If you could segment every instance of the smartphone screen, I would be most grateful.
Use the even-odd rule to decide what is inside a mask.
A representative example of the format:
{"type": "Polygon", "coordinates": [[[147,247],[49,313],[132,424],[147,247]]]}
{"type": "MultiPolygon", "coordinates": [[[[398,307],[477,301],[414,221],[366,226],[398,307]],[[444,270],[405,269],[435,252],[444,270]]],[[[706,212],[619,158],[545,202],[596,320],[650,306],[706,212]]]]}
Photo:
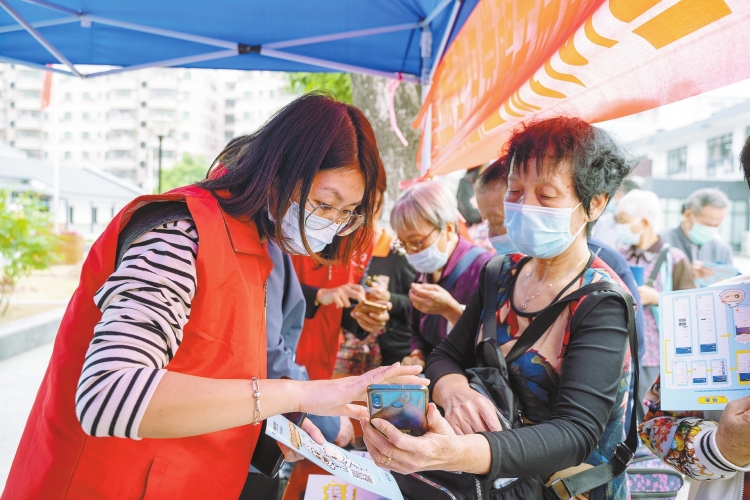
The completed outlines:
{"type": "Polygon", "coordinates": [[[427,388],[415,385],[373,385],[368,388],[368,405],[371,419],[380,418],[387,420],[404,433],[416,436],[422,436],[427,430],[427,423],[426,414],[428,394],[427,388]]]}
{"type": "Polygon", "coordinates": [[[692,354],[692,335],[690,305],[688,297],[673,298],[673,309],[675,317],[675,351],[677,355],[684,354],[692,354]]]}

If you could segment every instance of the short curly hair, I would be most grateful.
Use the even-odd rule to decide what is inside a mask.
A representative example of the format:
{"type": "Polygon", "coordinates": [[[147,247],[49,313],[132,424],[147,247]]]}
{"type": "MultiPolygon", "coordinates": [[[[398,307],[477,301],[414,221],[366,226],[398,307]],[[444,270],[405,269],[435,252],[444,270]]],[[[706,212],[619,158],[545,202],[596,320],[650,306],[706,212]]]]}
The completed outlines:
{"type": "MultiPolygon", "coordinates": [[[[525,123],[515,130],[505,145],[504,152],[499,161],[506,162],[512,171],[525,173],[530,161],[535,160],[537,173],[548,172],[558,169],[561,161],[570,162],[577,196],[581,202],[585,213],[589,216],[591,201],[597,195],[605,193],[610,200],[617,191],[623,180],[631,172],[632,164],[621,149],[605,131],[591,125],[579,118],[571,117],[557,117],[525,123]]],[[[587,232],[589,236],[596,221],[587,224],[587,232]]]]}

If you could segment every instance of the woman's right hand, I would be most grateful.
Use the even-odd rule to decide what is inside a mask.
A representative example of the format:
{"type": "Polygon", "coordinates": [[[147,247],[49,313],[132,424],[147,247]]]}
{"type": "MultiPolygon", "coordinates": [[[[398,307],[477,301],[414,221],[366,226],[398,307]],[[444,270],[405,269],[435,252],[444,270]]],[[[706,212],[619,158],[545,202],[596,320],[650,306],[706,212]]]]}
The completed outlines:
{"type": "Polygon", "coordinates": [[[496,413],[496,408],[492,402],[478,392],[470,388],[465,377],[457,374],[451,374],[440,378],[433,391],[434,399],[445,409],[445,418],[451,426],[457,435],[468,435],[483,431],[490,431],[494,432],[503,430],[496,413]]]}
{"type": "Polygon", "coordinates": [[[317,291],[316,299],[320,305],[327,305],[334,304],[338,308],[347,308],[351,307],[351,300],[355,300],[363,303],[366,299],[364,288],[358,284],[345,284],[337,287],[328,289],[322,288],[317,291]]]}
{"type": "Polygon", "coordinates": [[[325,380],[297,383],[299,389],[297,395],[298,407],[294,410],[324,416],[345,416],[355,418],[368,417],[367,407],[355,404],[349,404],[355,401],[365,401],[368,386],[375,384],[398,384],[428,386],[430,380],[416,376],[421,372],[422,368],[418,366],[406,366],[396,363],[390,366],[383,366],[367,372],[362,375],[331,380],[325,380]]]}

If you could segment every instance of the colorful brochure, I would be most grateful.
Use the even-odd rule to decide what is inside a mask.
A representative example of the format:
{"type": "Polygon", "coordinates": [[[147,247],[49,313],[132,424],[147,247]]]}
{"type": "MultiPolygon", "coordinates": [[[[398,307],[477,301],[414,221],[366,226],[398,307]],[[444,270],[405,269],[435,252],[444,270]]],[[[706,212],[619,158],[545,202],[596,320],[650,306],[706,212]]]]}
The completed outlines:
{"type": "Polygon", "coordinates": [[[332,475],[312,474],[308,476],[308,480],[305,491],[304,500],[388,500],[379,495],[357,487],[332,475]]]}
{"type": "Polygon", "coordinates": [[[750,285],[742,284],[678,291],[661,294],[659,307],[661,358],[661,406],[663,410],[677,411],[694,410],[722,410],[728,402],[750,395],[750,285]]]}
{"type": "Polygon", "coordinates": [[[382,469],[373,461],[349,452],[331,443],[318,444],[303,430],[281,415],[277,415],[267,419],[266,434],[303,456],[326,471],[358,488],[364,489],[389,500],[404,500],[395,480],[389,471],[382,469]]]}

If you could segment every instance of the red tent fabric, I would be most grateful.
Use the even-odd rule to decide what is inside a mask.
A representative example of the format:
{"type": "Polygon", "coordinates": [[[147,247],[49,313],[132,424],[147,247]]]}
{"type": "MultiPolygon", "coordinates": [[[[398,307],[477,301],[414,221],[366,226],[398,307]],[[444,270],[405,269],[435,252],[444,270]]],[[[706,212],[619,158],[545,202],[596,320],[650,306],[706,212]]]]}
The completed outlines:
{"type": "Polygon", "coordinates": [[[440,64],[416,124],[431,120],[431,175],[437,175],[483,163],[496,158],[512,129],[526,120],[562,114],[578,116],[590,122],[604,121],[651,109],[739,81],[750,78],[750,46],[746,39],[750,26],[750,1],[740,0],[482,0],[464,25],[440,64]]]}

